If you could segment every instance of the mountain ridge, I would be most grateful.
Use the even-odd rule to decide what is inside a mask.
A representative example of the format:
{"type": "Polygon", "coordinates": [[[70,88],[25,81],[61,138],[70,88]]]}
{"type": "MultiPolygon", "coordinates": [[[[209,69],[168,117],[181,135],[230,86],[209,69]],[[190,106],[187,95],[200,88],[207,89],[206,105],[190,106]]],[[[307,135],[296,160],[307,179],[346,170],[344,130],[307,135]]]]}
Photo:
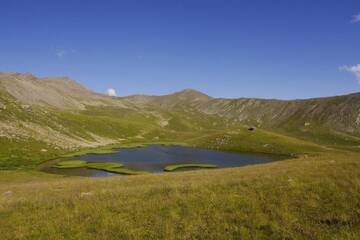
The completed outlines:
{"type": "Polygon", "coordinates": [[[8,93],[15,98],[23,103],[23,104],[44,106],[45,105],[62,109],[85,109],[86,105],[94,106],[105,105],[110,105],[114,106],[125,107],[122,103],[104,95],[93,92],[89,90],[75,81],[67,77],[56,77],[38,78],[31,74],[27,73],[23,74],[19,73],[0,73],[0,89],[8,93]]]}
{"type": "MultiPolygon", "coordinates": [[[[195,95],[207,97],[211,99],[229,100],[233,100],[252,99],[257,100],[280,101],[304,101],[322,99],[339,97],[355,95],[360,95],[360,92],[354,92],[350,93],[331,96],[324,96],[304,98],[285,99],[271,98],[249,97],[214,97],[207,94],[198,90],[190,88],[186,88],[181,90],[166,94],[157,95],[153,94],[133,94],[124,96],[120,96],[114,98],[126,99],[127,98],[140,97],[162,97],[176,95],[195,95]]],[[[19,77],[21,81],[22,80],[28,80],[44,82],[63,83],[71,83],[71,85],[76,86],[80,89],[82,89],[92,93],[98,95],[110,98],[114,97],[110,97],[103,93],[99,93],[91,90],[82,85],[76,81],[72,79],[67,76],[43,77],[41,78],[36,76],[29,72],[22,73],[16,72],[0,72],[0,77],[19,77]]],[[[0,78],[0,84],[2,79],[0,78]]]]}
{"type": "MultiPolygon", "coordinates": [[[[193,89],[186,89],[170,94],[158,96],[140,95],[135,95],[123,97],[112,97],[93,92],[67,77],[49,78],[38,78],[28,73],[23,74],[15,73],[0,73],[0,110],[3,120],[0,119],[0,131],[6,132],[7,137],[13,133],[19,134],[25,130],[13,123],[24,121],[14,113],[15,110],[25,116],[31,115],[31,118],[23,124],[36,121],[36,128],[48,127],[53,130],[55,126],[45,126],[49,124],[64,126],[63,121],[74,125],[73,121],[84,113],[93,115],[93,117],[112,121],[113,116],[126,119],[130,116],[135,116],[139,119],[162,129],[180,130],[194,128],[190,115],[198,115],[204,118],[225,120],[235,124],[257,127],[288,134],[307,135],[321,131],[326,135],[350,134],[356,137],[360,136],[360,94],[356,93],[340,96],[294,100],[287,100],[244,98],[233,99],[221,98],[215,98],[193,89]],[[57,119],[53,119],[42,127],[40,119],[49,119],[43,115],[44,111],[49,111],[56,115],[63,114],[57,119]],[[68,115],[72,111],[71,120],[61,120],[64,114],[68,115]],[[33,112],[29,112],[30,108],[34,108],[33,112]],[[108,115],[109,110],[112,114],[108,115]]],[[[86,130],[83,135],[92,140],[99,139],[104,142],[110,142],[114,139],[102,139],[107,136],[96,133],[91,130],[86,130]]],[[[129,119],[132,125],[139,120],[133,121],[129,119]]],[[[208,128],[212,128],[210,124],[217,124],[209,122],[208,128]]],[[[73,134],[65,130],[66,134],[73,134]]],[[[118,128],[124,128],[120,124],[118,128]]],[[[87,121],[91,121],[86,117],[87,121]]]]}
{"type": "Polygon", "coordinates": [[[111,97],[93,92],[67,77],[37,78],[31,74],[12,73],[8,74],[4,73],[0,73],[0,85],[11,95],[25,104],[34,105],[48,105],[56,108],[65,109],[85,110],[87,106],[109,106],[123,108],[145,108],[162,109],[170,111],[175,108],[181,107],[184,108],[188,107],[206,114],[214,114],[234,120],[253,125],[271,127],[278,126],[280,122],[289,122],[293,117],[297,115],[296,121],[300,120],[304,122],[320,121],[329,127],[334,126],[338,129],[350,131],[351,132],[358,131],[360,120],[360,93],[354,93],[340,96],[317,98],[289,100],[246,98],[229,99],[225,98],[213,98],[201,92],[191,89],[186,89],[170,94],[157,96],[141,95],[135,95],[123,97],[111,97]]]}

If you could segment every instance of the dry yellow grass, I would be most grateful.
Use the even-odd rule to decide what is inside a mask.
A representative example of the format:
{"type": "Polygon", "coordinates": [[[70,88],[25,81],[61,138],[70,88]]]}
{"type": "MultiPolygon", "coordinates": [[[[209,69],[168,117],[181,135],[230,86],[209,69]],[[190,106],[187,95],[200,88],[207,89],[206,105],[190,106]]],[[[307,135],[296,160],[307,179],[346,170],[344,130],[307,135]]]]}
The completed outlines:
{"type": "Polygon", "coordinates": [[[38,173],[9,171],[0,173],[0,229],[1,239],[360,239],[360,163],[358,154],[348,153],[329,153],[315,156],[231,169],[204,170],[166,174],[153,174],[141,176],[98,178],[62,177],[38,173]]]}

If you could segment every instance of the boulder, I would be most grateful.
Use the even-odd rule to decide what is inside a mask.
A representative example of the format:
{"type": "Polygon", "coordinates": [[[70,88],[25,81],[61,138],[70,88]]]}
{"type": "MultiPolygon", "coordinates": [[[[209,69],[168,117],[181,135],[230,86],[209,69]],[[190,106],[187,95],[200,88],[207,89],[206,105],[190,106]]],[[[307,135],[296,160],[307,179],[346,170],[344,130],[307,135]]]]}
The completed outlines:
{"type": "Polygon", "coordinates": [[[32,109],[31,105],[23,104],[25,105],[21,105],[21,108],[28,111],[31,111],[32,109]]]}

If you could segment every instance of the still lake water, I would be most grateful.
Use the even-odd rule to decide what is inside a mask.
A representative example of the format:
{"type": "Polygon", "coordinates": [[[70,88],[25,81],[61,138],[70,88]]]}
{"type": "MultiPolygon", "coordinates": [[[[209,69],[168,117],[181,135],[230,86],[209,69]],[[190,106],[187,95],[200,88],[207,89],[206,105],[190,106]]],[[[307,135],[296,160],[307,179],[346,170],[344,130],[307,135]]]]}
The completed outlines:
{"type": "MultiPolygon", "coordinates": [[[[115,149],[116,153],[104,154],[88,154],[68,159],[84,160],[90,162],[118,162],[124,164],[124,168],[135,170],[147,171],[154,173],[163,173],[164,166],[176,164],[185,164],[198,163],[215,164],[219,168],[237,167],[242,166],[256,164],[267,163],[276,160],[282,159],[283,157],[274,155],[258,154],[251,154],[237,153],[198,148],[179,146],[149,145],[145,147],[135,148],[127,148],[115,149]]],[[[118,175],[118,174],[84,168],[68,169],[60,169],[51,167],[60,160],[54,160],[43,163],[39,166],[39,170],[50,173],[75,176],[87,176],[98,177],[118,175]]],[[[186,169],[186,171],[191,170],[195,170],[193,169],[186,169]]],[[[184,169],[177,171],[185,171],[184,169]]]]}

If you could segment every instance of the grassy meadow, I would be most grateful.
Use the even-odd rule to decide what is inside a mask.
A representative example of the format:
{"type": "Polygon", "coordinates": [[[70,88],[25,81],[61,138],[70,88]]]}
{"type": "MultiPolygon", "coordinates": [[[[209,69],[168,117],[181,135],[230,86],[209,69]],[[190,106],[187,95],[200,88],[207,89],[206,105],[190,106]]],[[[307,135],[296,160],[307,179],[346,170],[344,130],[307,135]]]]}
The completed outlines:
{"type": "Polygon", "coordinates": [[[274,162],[267,164],[227,169],[204,170],[164,174],[153,174],[125,177],[89,178],[59,176],[30,171],[1,171],[0,180],[0,230],[2,239],[226,239],[360,239],[360,162],[357,154],[341,152],[324,154],[274,162]]]}

